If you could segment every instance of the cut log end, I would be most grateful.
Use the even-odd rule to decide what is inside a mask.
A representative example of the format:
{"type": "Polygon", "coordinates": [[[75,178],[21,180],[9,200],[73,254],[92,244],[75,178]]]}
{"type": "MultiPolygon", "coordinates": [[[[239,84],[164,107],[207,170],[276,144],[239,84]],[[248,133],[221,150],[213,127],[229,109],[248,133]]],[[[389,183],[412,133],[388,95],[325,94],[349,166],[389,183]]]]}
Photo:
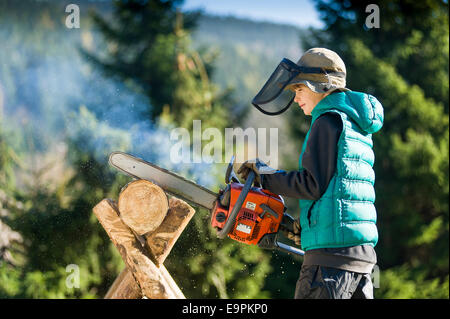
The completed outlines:
{"type": "Polygon", "coordinates": [[[169,208],[167,197],[165,193],[160,187],[149,181],[145,180],[137,180],[131,182],[124,187],[119,195],[118,206],[121,218],[126,225],[132,229],[140,236],[153,231],[158,228],[166,216],[169,208]]]}

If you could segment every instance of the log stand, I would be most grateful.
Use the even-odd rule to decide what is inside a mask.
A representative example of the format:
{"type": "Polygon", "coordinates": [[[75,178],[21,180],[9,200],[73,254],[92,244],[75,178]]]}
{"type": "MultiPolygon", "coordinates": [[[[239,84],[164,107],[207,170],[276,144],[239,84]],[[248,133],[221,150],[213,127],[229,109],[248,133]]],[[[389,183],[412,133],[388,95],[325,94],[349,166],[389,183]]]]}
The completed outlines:
{"type": "Polygon", "coordinates": [[[118,203],[110,199],[104,199],[93,208],[94,213],[112,241],[118,250],[126,266],[113,283],[105,296],[106,299],[135,299],[139,298],[160,299],[184,299],[185,297],[164,266],[163,263],[177,240],[196,211],[185,202],[175,197],[168,198],[164,191],[158,186],[146,180],[136,180],[127,184],[120,192],[118,203]]]}

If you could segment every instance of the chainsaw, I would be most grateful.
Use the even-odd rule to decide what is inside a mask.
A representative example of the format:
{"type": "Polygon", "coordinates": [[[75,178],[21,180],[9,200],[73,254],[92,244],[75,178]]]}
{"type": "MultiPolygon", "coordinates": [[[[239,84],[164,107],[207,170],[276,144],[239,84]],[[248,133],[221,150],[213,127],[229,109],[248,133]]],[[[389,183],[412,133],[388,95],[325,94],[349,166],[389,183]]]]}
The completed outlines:
{"type": "Polygon", "coordinates": [[[109,162],[111,166],[136,179],[143,179],[151,181],[170,194],[207,209],[211,212],[210,222],[212,227],[216,230],[217,237],[221,239],[228,237],[243,244],[256,245],[264,249],[275,249],[296,255],[303,256],[305,251],[278,241],[279,233],[282,228],[291,232],[294,220],[286,211],[286,207],[282,197],[262,188],[252,186],[256,174],[251,170],[244,184],[240,182],[233,168],[234,160],[233,156],[226,170],[225,179],[226,186],[217,193],[210,190],[170,171],[123,152],[112,152],[109,157],[109,162]]]}

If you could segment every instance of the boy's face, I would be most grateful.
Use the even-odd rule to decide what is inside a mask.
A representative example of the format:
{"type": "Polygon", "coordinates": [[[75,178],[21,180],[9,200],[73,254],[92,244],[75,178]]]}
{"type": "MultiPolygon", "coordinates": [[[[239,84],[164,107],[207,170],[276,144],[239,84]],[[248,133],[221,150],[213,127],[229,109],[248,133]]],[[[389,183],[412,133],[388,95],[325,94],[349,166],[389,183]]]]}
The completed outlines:
{"type": "Polygon", "coordinates": [[[293,88],[295,95],[294,102],[298,103],[300,107],[303,111],[305,115],[311,115],[312,111],[317,104],[327,95],[323,93],[316,93],[309,89],[306,85],[302,84],[298,84],[293,88]]]}

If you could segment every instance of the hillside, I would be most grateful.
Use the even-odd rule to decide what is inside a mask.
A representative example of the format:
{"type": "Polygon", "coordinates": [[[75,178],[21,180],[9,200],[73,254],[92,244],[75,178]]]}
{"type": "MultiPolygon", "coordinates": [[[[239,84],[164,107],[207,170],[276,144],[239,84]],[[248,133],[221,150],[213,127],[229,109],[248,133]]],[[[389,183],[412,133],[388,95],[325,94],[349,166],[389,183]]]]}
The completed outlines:
{"type": "Polygon", "coordinates": [[[218,55],[216,62],[216,69],[214,81],[223,87],[234,87],[234,95],[238,103],[249,111],[245,119],[240,124],[244,128],[275,127],[279,128],[279,166],[292,166],[296,164],[296,157],[300,147],[288,142],[289,138],[285,123],[290,112],[297,111],[294,104],[283,116],[271,117],[262,114],[251,106],[250,101],[263,85],[280,60],[286,57],[296,62],[301,55],[300,36],[304,31],[294,26],[277,24],[266,22],[259,22],[232,17],[226,17],[205,15],[200,18],[197,29],[193,36],[194,44],[196,48],[206,47],[216,51],[218,55]],[[286,161],[286,154],[295,154],[293,160],[286,161]]]}

